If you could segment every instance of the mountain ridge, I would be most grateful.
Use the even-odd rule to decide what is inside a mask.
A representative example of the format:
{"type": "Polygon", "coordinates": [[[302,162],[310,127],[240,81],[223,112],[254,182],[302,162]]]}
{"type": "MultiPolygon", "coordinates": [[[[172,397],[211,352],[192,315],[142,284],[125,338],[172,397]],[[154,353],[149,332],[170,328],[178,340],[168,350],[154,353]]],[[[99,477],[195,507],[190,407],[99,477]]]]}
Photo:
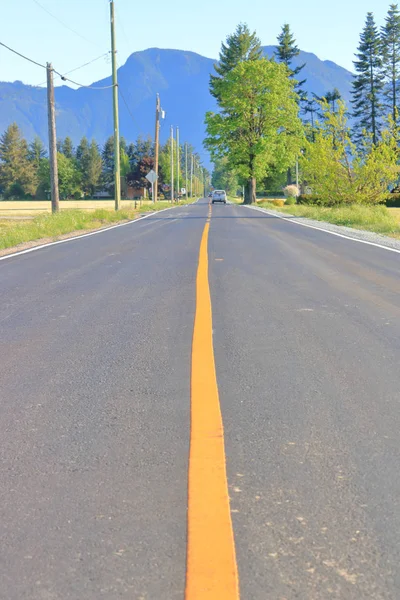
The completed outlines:
{"type": "MultiPolygon", "coordinates": [[[[162,125],[161,141],[165,142],[169,135],[170,125],[179,125],[182,142],[186,140],[200,150],[204,136],[204,116],[207,111],[216,109],[216,104],[208,89],[209,77],[217,60],[189,50],[152,48],[132,53],[118,71],[118,78],[121,95],[120,102],[120,133],[129,141],[134,140],[140,134],[144,136],[154,134],[155,95],[160,92],[162,106],[168,115],[162,125]]],[[[62,85],[55,88],[58,137],[70,136],[76,145],[84,134],[102,144],[113,133],[111,101],[112,90],[95,90],[85,87],[75,89],[62,85]]],[[[25,84],[18,80],[14,82],[0,82],[0,134],[13,121],[17,122],[26,138],[30,141],[37,134],[46,144],[47,136],[47,122],[46,89],[25,84]]],[[[294,61],[295,66],[307,62],[301,77],[307,79],[305,89],[320,96],[337,87],[349,103],[352,76],[350,72],[330,60],[321,60],[314,53],[301,51],[294,61]]],[[[111,77],[107,77],[91,84],[100,87],[111,83],[111,77]]],[[[263,53],[269,57],[273,55],[276,46],[263,46],[263,53]]]]}

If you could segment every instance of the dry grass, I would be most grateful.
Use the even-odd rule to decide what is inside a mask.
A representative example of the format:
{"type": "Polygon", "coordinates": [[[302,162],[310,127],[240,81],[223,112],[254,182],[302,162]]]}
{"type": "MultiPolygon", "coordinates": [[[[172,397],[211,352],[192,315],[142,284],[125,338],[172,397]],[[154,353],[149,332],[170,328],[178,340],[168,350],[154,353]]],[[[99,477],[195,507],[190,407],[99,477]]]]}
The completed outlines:
{"type": "Polygon", "coordinates": [[[31,220],[10,220],[0,219],[0,250],[14,247],[27,242],[38,241],[45,239],[56,240],[67,234],[92,230],[117,223],[135,219],[142,213],[163,210],[171,204],[160,202],[155,204],[145,205],[140,208],[123,209],[117,212],[113,210],[99,209],[89,212],[77,210],[63,210],[56,214],[41,214],[31,220]]]}

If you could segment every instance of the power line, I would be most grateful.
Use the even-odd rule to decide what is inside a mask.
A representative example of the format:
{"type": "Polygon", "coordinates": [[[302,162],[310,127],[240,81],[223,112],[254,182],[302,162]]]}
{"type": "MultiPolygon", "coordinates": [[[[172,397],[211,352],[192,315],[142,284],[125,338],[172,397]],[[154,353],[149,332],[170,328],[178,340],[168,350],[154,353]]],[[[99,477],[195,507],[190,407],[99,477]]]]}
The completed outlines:
{"type": "Polygon", "coordinates": [[[18,52],[5,44],[1,42],[0,41],[0,45],[4,47],[13,53],[30,62],[36,65],[45,69],[46,69],[46,66],[41,64],[18,52]]]}
{"type": "Polygon", "coordinates": [[[106,86],[94,86],[81,84],[67,77],[66,77],[59,72],[54,69],[53,68],[54,73],[55,73],[60,76],[63,81],[67,81],[79,87],[80,88],[84,88],[96,90],[103,90],[110,89],[114,87],[114,84],[113,84],[106,86]]]}
{"type": "MultiPolygon", "coordinates": [[[[102,58],[106,57],[110,54],[110,50],[109,52],[103,54],[92,60],[82,65],[71,70],[66,72],[63,77],[74,72],[83,68],[101,59],[102,58]]],[[[47,82],[41,82],[43,83],[37,85],[36,87],[40,87],[46,83],[47,82]]]]}
{"type": "Polygon", "coordinates": [[[49,15],[57,21],[66,28],[85,41],[91,44],[99,47],[99,45],[92,41],[88,39],[72,28],[64,22],[51,12],[45,7],[37,0],[33,0],[35,3],[37,5],[49,15]]]}

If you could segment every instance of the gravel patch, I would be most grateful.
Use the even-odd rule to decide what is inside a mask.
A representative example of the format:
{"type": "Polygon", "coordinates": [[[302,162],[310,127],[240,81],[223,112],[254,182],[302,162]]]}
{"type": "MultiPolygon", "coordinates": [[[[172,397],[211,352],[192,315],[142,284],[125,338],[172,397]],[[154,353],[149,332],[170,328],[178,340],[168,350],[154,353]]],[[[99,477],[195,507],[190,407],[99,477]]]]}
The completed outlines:
{"type": "Polygon", "coordinates": [[[361,230],[329,223],[330,222],[316,220],[303,217],[298,217],[290,214],[264,208],[248,206],[248,208],[264,212],[273,216],[278,216],[291,222],[295,222],[320,229],[329,232],[345,236],[352,239],[360,240],[392,249],[400,252],[400,240],[380,234],[364,230],[361,230]]]}

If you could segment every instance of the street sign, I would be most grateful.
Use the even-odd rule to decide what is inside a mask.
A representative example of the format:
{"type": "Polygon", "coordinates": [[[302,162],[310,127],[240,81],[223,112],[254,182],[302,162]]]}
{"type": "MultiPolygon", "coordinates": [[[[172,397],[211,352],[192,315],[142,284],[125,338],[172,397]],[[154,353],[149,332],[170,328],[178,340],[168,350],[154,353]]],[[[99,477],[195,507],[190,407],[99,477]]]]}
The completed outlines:
{"type": "Polygon", "coordinates": [[[156,182],[157,178],[157,176],[154,170],[151,170],[146,176],[146,178],[149,182],[153,184],[156,182]]]}

